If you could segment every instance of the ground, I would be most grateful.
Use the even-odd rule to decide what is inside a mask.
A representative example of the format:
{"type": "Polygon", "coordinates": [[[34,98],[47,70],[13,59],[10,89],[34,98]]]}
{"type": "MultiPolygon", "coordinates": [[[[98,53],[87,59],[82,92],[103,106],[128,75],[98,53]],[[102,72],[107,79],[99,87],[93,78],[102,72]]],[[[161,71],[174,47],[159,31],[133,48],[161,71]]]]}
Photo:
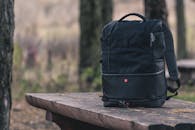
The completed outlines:
{"type": "Polygon", "coordinates": [[[28,104],[23,100],[21,101],[13,101],[13,106],[11,114],[11,130],[59,130],[58,126],[52,122],[46,121],[45,116],[45,111],[41,110],[31,106],[28,104]]]}

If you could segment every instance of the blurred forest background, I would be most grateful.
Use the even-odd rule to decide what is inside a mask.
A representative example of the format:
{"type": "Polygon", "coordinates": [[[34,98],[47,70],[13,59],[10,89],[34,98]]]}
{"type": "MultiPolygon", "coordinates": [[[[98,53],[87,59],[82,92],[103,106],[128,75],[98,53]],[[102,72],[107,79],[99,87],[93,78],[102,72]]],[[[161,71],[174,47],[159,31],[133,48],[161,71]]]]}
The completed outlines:
{"type": "MultiPolygon", "coordinates": [[[[101,81],[98,74],[96,79],[94,79],[90,86],[84,89],[79,88],[79,71],[78,67],[79,59],[79,39],[80,35],[79,18],[79,0],[34,0],[30,1],[20,0],[15,0],[15,19],[16,25],[14,41],[14,45],[15,49],[14,54],[13,77],[12,93],[13,97],[13,106],[11,124],[11,130],[53,130],[58,128],[54,125],[45,121],[44,113],[34,108],[33,109],[25,103],[24,98],[25,93],[30,92],[61,92],[59,93],[78,91],[97,91],[101,90],[101,81]]],[[[195,56],[195,2],[192,0],[185,0],[186,35],[187,42],[188,58],[194,58],[195,56]]],[[[117,20],[124,15],[131,12],[135,12],[144,14],[144,5],[142,0],[114,0],[113,20],[117,20]]],[[[176,42],[176,25],[175,0],[167,0],[168,13],[169,13],[168,19],[169,25],[173,33],[176,42]]],[[[191,91],[194,87],[190,87],[183,91],[180,98],[195,100],[195,95],[191,91]],[[188,92],[188,94],[184,93],[188,92]],[[184,96],[188,95],[188,97],[184,96]]],[[[91,75],[93,75],[92,69],[88,68],[82,75],[81,79],[85,80],[91,75]]]]}

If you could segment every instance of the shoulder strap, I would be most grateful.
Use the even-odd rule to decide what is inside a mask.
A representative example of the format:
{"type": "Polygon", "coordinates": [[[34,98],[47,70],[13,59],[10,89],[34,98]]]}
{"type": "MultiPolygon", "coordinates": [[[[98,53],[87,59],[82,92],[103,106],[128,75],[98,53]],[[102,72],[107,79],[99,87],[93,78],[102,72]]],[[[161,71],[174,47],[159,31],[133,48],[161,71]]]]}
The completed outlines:
{"type": "Polygon", "coordinates": [[[171,86],[168,86],[167,88],[169,92],[173,93],[173,95],[167,97],[167,101],[168,100],[174,96],[178,95],[178,92],[177,91],[180,87],[180,82],[178,74],[178,70],[176,62],[176,58],[174,50],[173,38],[170,30],[165,23],[162,24],[164,31],[165,39],[166,49],[165,54],[165,58],[169,73],[170,77],[170,79],[176,82],[177,83],[177,87],[175,88],[171,86]]]}

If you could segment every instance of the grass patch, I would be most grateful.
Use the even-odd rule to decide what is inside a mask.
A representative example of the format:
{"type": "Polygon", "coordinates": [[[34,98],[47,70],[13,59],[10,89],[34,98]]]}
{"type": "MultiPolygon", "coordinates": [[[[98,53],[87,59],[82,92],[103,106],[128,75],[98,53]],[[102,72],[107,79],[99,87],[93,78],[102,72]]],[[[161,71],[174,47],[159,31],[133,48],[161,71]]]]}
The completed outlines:
{"type": "Polygon", "coordinates": [[[179,99],[189,101],[195,102],[195,86],[183,86],[179,92],[179,95],[174,98],[179,99]]]}

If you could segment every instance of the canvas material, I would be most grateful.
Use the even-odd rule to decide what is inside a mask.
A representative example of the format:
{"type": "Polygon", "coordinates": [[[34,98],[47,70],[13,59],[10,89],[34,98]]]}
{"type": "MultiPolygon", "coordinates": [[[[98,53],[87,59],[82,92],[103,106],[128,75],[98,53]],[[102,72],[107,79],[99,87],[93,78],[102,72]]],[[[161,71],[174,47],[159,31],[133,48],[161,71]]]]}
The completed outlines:
{"type": "Polygon", "coordinates": [[[171,76],[174,80],[178,78],[178,72],[175,59],[174,49],[172,37],[171,33],[169,29],[162,21],[158,20],[148,20],[146,21],[113,21],[107,24],[104,28],[102,32],[101,42],[102,54],[102,74],[103,96],[104,106],[120,106],[121,102],[129,104],[132,106],[155,107],[159,107],[163,105],[166,99],[167,95],[167,84],[165,76],[165,58],[171,76]]]}

